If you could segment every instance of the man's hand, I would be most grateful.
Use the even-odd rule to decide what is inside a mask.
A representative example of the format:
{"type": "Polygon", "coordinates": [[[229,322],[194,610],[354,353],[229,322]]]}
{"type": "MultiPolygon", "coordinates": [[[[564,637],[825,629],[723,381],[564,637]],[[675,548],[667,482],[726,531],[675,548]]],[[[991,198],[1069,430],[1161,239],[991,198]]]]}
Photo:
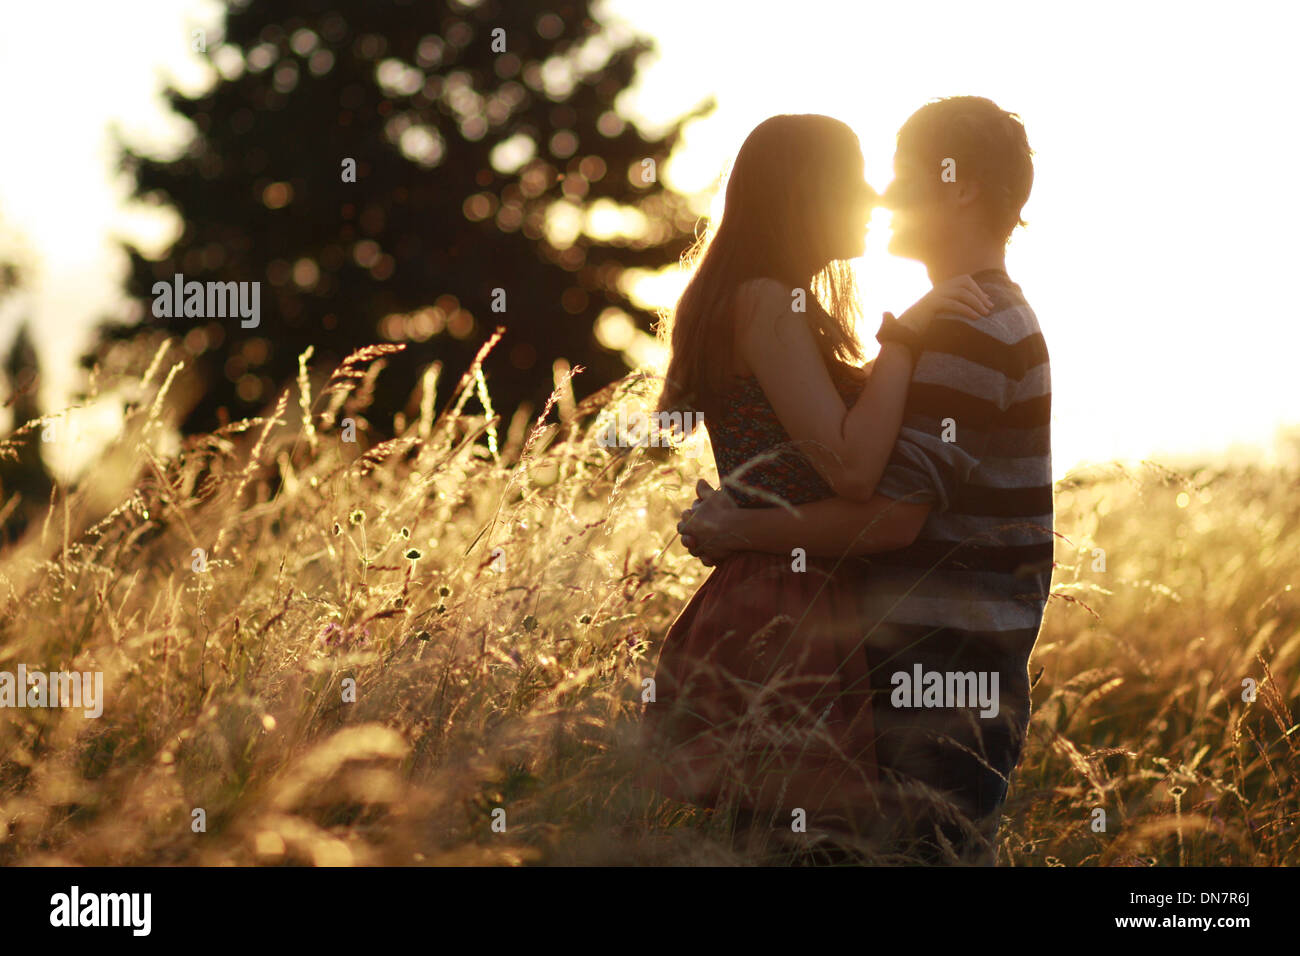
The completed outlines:
{"type": "Polygon", "coordinates": [[[697,500],[689,510],[683,511],[677,528],[684,546],[707,567],[714,567],[733,552],[742,549],[745,543],[743,537],[736,533],[735,521],[741,510],[727,493],[714,488],[701,478],[696,485],[697,500]]]}

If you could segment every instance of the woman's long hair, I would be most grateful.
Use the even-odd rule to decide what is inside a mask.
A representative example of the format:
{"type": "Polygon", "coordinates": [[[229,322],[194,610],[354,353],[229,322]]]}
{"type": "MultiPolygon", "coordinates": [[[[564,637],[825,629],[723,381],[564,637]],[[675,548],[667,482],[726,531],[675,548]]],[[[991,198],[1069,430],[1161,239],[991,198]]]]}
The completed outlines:
{"type": "MultiPolygon", "coordinates": [[[[773,116],[757,126],[742,145],[728,179],[723,216],[686,257],[697,267],[677,304],[670,323],[660,323],[660,336],[671,341],[671,357],[659,403],[659,411],[694,411],[713,418],[717,397],[727,387],[734,347],[733,293],[741,283],[754,278],[774,278],[793,288],[808,278],[798,275],[799,263],[806,262],[810,249],[825,249],[825,237],[833,227],[826,219],[833,205],[825,191],[839,183],[861,156],[856,136],[848,126],[827,116],[804,114],[773,116]]],[[[814,276],[811,291],[826,312],[811,306],[803,314],[814,333],[828,366],[847,365],[864,356],[853,327],[860,305],[849,263],[833,260],[814,276]]]]}

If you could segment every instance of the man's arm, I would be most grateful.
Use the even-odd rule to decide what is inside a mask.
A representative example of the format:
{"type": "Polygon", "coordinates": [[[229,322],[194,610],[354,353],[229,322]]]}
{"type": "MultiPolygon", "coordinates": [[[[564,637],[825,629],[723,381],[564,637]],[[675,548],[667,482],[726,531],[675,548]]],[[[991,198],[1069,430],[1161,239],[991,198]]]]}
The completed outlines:
{"type": "Polygon", "coordinates": [[[730,552],[742,550],[787,554],[794,548],[803,548],[808,555],[820,557],[856,556],[904,548],[914,541],[930,510],[930,504],[895,500],[877,494],[866,502],[836,497],[798,506],[791,511],[784,508],[740,509],[725,495],[714,492],[684,516],[678,527],[691,553],[716,559],[730,552]]]}

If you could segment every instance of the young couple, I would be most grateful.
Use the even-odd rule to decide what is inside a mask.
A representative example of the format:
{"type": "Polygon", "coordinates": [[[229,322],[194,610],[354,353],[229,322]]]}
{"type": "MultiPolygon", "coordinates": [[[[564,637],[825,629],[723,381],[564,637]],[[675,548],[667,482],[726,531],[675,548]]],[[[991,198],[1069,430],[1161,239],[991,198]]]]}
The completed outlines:
{"type": "Polygon", "coordinates": [[[662,409],[702,412],[724,487],[716,492],[701,480],[698,500],[679,525],[683,543],[713,571],[668,632],[645,709],[641,740],[649,749],[642,779],[669,796],[735,814],[751,836],[834,837],[838,844],[925,862],[993,862],[998,819],[1030,718],[1028,663],[1048,599],[1053,555],[1049,357],[1035,315],[1005,269],[1005,248],[1032,188],[1032,155],[1020,120],[983,97],[953,97],[921,107],[898,132],[894,182],[881,197],[866,182],[858,138],[844,123],[818,115],[778,115],[760,124],[743,143],[728,181],[724,214],[675,311],[662,409]],[[891,253],[924,263],[934,289],[896,319],[887,313],[879,332],[880,354],[864,367],[854,328],[857,300],[846,261],[862,255],[867,219],[878,202],[892,210],[891,253]]]}

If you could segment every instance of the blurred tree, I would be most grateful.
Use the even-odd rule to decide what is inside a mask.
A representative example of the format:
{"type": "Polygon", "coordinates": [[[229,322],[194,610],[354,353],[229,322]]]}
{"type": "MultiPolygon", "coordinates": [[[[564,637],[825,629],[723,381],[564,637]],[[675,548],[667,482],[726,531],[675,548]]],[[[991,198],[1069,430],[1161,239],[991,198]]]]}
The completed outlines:
{"type": "MultiPolygon", "coordinates": [[[[41,432],[33,431],[22,437],[13,457],[0,458],[0,532],[10,542],[21,536],[31,520],[47,507],[53,482],[41,455],[41,432]],[[19,499],[10,507],[10,500],[17,493],[19,499]]],[[[3,366],[9,388],[5,404],[11,409],[14,430],[41,416],[37,393],[39,378],[38,356],[28,334],[28,327],[25,321],[20,327],[3,366]]]]}
{"type": "MultiPolygon", "coordinates": [[[[617,285],[624,267],[658,268],[677,260],[692,238],[695,217],[684,198],[661,187],[654,174],[671,152],[686,121],[712,108],[707,101],[656,139],[646,139],[615,112],[615,99],[631,82],[648,41],[604,28],[592,19],[588,0],[482,0],[475,2],[262,0],[228,9],[224,39],[207,43],[206,53],[223,79],[197,100],[170,91],[171,107],[194,123],[196,134],[184,155],[166,163],[125,150],[122,165],[135,176],[138,195],[175,206],[184,231],[163,259],[151,262],[132,248],[128,292],[141,306],[140,322],[181,334],[208,386],[182,427],[190,433],[257,412],[295,372],[298,353],[315,344],[314,367],[329,366],[357,347],[379,341],[410,341],[380,378],[375,396],[376,424],[401,407],[413,410],[419,369],[435,359],[443,361],[442,397],[498,324],[508,329],[484,368],[497,411],[547,397],[557,357],[588,368],[574,385],[582,395],[627,372],[620,355],[597,344],[592,322],[606,307],[620,307],[648,330],[654,317],[634,307],[617,285]],[[156,317],[152,286],[179,273],[188,281],[261,281],[259,326],[242,329],[239,317],[156,317]],[[635,227],[580,231],[584,213],[598,200],[601,218],[635,227]]],[[[102,328],[95,352],[138,331],[132,324],[110,323],[102,328]]]]}

